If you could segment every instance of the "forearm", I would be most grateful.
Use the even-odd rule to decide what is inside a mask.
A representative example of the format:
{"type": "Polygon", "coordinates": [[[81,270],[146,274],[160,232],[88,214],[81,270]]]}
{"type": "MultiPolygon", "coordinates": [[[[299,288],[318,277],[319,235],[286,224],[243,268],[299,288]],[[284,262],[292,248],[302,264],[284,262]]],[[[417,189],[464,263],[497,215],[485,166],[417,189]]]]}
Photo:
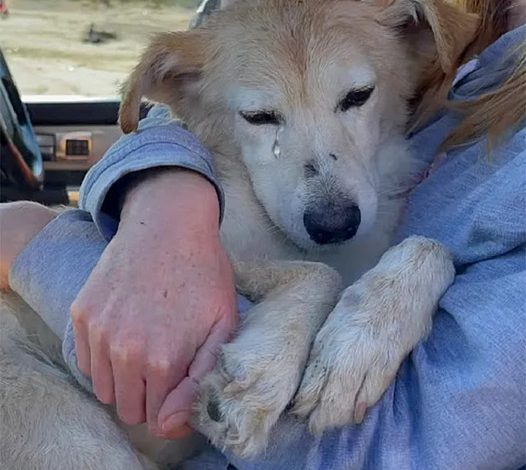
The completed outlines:
{"type": "Polygon", "coordinates": [[[192,134],[185,130],[176,122],[171,119],[169,112],[166,107],[157,107],[151,110],[147,118],[141,121],[138,132],[122,137],[107,153],[102,160],[89,171],[81,188],[80,208],[90,212],[94,221],[104,237],[108,239],[114,235],[120,220],[120,211],[127,192],[160,173],[175,175],[171,185],[166,185],[167,190],[162,197],[175,201],[172,191],[175,187],[178,170],[187,170],[200,176],[203,183],[209,186],[207,193],[214,193],[221,211],[222,203],[222,192],[219,184],[215,178],[211,155],[192,134]]]}
{"type": "Polygon", "coordinates": [[[131,226],[135,226],[135,230],[141,230],[151,234],[153,228],[158,233],[163,233],[163,237],[177,237],[179,242],[183,242],[190,237],[199,237],[205,244],[207,239],[218,236],[220,208],[215,190],[204,178],[195,172],[181,169],[166,169],[162,171],[152,172],[128,187],[123,199],[120,225],[120,229],[131,226]]]}
{"type": "MultiPolygon", "coordinates": [[[[5,245],[14,245],[8,250],[2,250],[2,258],[7,285],[7,274],[11,271],[10,286],[36,310],[60,338],[69,319],[70,306],[102,255],[108,242],[100,235],[88,212],[70,209],[45,226],[57,214],[40,205],[33,205],[36,209],[12,211],[11,217],[16,218],[17,224],[11,223],[4,214],[2,236],[5,245]]],[[[121,229],[143,234],[144,242],[151,237],[162,237],[167,239],[159,241],[159,245],[169,246],[176,241],[180,244],[190,241],[194,245],[197,237],[205,246],[208,238],[218,237],[219,205],[213,187],[200,176],[192,172],[176,170],[151,176],[129,191],[123,206],[124,216],[121,229]],[[167,193],[173,195],[173,200],[165,197],[167,193]]]]}
{"type": "MultiPolygon", "coordinates": [[[[23,218],[39,223],[31,225],[31,230],[22,230],[20,224],[11,226],[27,241],[17,252],[9,256],[14,259],[9,264],[11,287],[34,309],[53,332],[63,341],[62,350],[64,359],[71,373],[86,390],[92,391],[91,381],[79,370],[70,313],[71,306],[102,256],[108,243],[100,234],[88,213],[80,210],[69,210],[56,217],[56,213],[42,206],[35,205],[38,212],[15,212],[17,221],[23,218]],[[37,217],[40,212],[48,215],[52,220],[42,220],[37,217]]],[[[202,240],[196,245],[207,246],[206,237],[217,237],[218,209],[217,199],[212,189],[210,194],[202,196],[211,200],[200,210],[193,210],[200,205],[198,201],[191,204],[184,194],[205,184],[203,190],[211,187],[197,175],[184,179],[178,187],[182,192],[176,203],[166,215],[166,229],[152,221],[151,216],[158,215],[155,207],[150,211],[140,212],[142,203],[149,200],[149,196],[155,197],[157,192],[169,179],[161,175],[132,190],[124,209],[132,213],[136,211],[137,217],[129,217],[122,228],[138,232],[144,240],[143,246],[151,246],[152,236],[160,239],[155,244],[159,250],[170,245],[173,252],[178,248],[191,256],[193,250],[188,241],[202,240]],[[189,216],[185,223],[175,224],[173,219],[180,222],[187,207],[196,217],[189,216]],[[212,211],[206,216],[206,206],[211,206],[212,211]],[[168,237],[163,247],[162,235],[168,237]],[[176,230],[178,226],[182,227],[181,231],[176,230]]],[[[238,308],[245,311],[249,306],[243,298],[238,297],[238,308]]],[[[2,252],[4,258],[6,244],[4,239],[2,252]]],[[[167,252],[165,260],[169,259],[171,253],[167,252]]],[[[190,199],[196,199],[190,192],[190,199]]],[[[7,222],[5,216],[0,221],[7,222]]]]}

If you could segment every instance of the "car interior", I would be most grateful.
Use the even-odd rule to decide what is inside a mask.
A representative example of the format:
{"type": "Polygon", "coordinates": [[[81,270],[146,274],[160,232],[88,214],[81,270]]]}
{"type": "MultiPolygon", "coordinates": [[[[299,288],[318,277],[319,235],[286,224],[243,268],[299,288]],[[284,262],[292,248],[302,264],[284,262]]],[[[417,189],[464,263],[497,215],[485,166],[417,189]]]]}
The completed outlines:
{"type": "Polygon", "coordinates": [[[120,136],[120,130],[117,123],[118,101],[84,98],[66,99],[53,99],[43,96],[22,102],[20,95],[2,52],[0,50],[0,132],[1,170],[0,174],[1,190],[0,198],[2,202],[25,199],[51,204],[69,204],[75,202],[75,193],[88,169],[93,165],[120,136]]]}
{"type": "Polygon", "coordinates": [[[81,182],[89,168],[100,159],[110,146],[122,135],[117,122],[119,101],[97,98],[36,96],[28,100],[22,101],[13,77],[10,72],[6,61],[0,49],[0,165],[1,201],[32,200],[48,204],[75,204],[81,182]]]}

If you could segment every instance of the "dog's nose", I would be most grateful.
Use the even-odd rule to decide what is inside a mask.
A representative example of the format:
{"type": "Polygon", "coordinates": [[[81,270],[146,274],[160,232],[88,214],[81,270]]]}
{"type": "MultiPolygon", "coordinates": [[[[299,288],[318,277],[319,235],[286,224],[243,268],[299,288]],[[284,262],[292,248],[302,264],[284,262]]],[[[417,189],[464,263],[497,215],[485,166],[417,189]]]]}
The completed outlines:
{"type": "Polygon", "coordinates": [[[339,243],[347,240],[353,237],[357,231],[361,221],[361,213],[359,208],[356,204],[352,203],[353,204],[339,205],[331,207],[327,206],[322,206],[312,209],[308,209],[304,214],[304,225],[311,239],[319,245],[334,243],[339,243]]]}

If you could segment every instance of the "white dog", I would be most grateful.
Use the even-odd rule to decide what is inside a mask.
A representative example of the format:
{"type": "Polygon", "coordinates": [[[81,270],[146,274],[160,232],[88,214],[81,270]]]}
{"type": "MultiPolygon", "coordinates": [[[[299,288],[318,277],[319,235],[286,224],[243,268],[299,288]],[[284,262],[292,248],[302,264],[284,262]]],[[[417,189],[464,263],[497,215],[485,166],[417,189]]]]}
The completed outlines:
{"type": "MultiPolygon", "coordinates": [[[[222,239],[234,262],[239,290],[256,303],[233,341],[223,347],[216,369],[203,383],[194,423],[216,445],[230,447],[241,456],[252,456],[264,448],[271,428],[293,399],[295,412],[308,418],[312,432],[362,420],[367,408],[379,399],[399,369],[400,362],[428,332],[438,299],[453,280],[454,269],[446,249],[431,240],[413,236],[387,251],[404,203],[402,194],[409,186],[413,166],[404,138],[409,116],[408,101],[414,98],[426,69],[437,59],[444,70],[453,64],[471,36],[477,20],[458,12],[442,0],[256,0],[235,2],[194,31],[163,34],[154,39],[129,79],[119,117],[124,132],[135,131],[142,97],[169,104],[214,154],[216,169],[226,194],[222,239]]],[[[3,343],[0,359],[0,418],[9,424],[10,436],[0,436],[0,457],[11,469],[28,468],[26,462],[38,462],[33,468],[71,468],[66,462],[83,462],[82,468],[140,468],[144,465],[109,413],[76,387],[48,359],[36,358],[17,326],[2,329],[3,343]],[[57,445],[56,454],[34,456],[43,434],[40,424],[44,422],[57,445]],[[106,455],[98,461],[89,450],[98,442],[115,449],[110,466],[106,455]],[[65,436],[82,436],[88,447],[66,445],[65,436]]],[[[49,356],[52,340],[40,345],[49,356]]],[[[20,318],[23,308],[13,308],[20,318]]],[[[35,329],[33,316],[28,328],[35,329]]]]}

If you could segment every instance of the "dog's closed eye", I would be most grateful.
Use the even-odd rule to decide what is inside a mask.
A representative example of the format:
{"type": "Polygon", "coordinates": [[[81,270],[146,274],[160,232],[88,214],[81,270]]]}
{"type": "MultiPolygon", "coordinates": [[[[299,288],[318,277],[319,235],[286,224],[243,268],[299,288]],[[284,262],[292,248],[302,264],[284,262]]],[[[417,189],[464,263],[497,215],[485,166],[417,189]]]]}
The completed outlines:
{"type": "Polygon", "coordinates": [[[280,125],[283,121],[282,117],[274,111],[240,111],[240,115],[249,123],[253,125],[280,125]]]}
{"type": "Polygon", "coordinates": [[[363,105],[369,99],[371,95],[374,90],[374,86],[369,86],[361,88],[350,90],[345,96],[338,104],[335,111],[340,111],[344,112],[348,111],[351,107],[359,107],[363,105]]]}

